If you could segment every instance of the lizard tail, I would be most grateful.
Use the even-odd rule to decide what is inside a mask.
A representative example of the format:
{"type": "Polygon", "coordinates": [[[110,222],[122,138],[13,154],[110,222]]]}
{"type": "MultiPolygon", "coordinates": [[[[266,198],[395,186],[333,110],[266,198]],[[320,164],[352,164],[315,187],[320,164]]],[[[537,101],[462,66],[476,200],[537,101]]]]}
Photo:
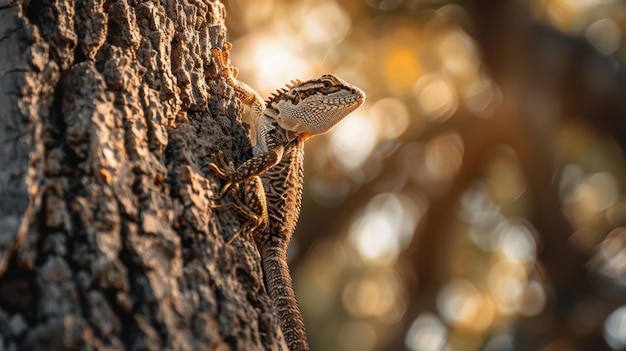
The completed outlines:
{"type": "Polygon", "coordinates": [[[286,248],[279,246],[281,244],[273,243],[262,250],[265,251],[261,254],[266,286],[271,299],[272,299],[279,315],[282,331],[290,351],[309,351],[303,319],[295,294],[291,277],[287,264],[286,253],[286,248]]]}

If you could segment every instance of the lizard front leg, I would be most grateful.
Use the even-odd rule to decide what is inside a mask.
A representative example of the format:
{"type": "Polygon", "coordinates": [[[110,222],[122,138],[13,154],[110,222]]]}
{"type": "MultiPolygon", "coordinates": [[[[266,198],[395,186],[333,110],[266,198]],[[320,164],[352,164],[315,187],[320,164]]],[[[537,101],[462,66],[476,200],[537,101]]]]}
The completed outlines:
{"type": "Polygon", "coordinates": [[[277,164],[281,159],[283,152],[283,147],[277,146],[260,155],[253,157],[242,164],[235,170],[233,166],[228,166],[224,160],[222,151],[212,155],[213,162],[208,165],[217,175],[223,179],[227,180],[227,182],[220,192],[220,197],[224,195],[233,185],[247,180],[252,177],[261,175],[270,168],[277,164]]]}
{"type": "MultiPolygon", "coordinates": [[[[267,232],[269,225],[269,221],[265,193],[261,180],[258,176],[252,176],[243,181],[243,202],[238,194],[240,187],[238,183],[228,183],[236,185],[228,187],[225,186],[217,198],[222,198],[226,190],[230,189],[234,202],[218,205],[213,205],[212,208],[232,207],[237,212],[247,220],[237,232],[227,241],[228,245],[242,233],[251,234],[258,230],[262,232],[267,232]]],[[[223,157],[223,153],[220,152],[214,156],[215,163],[208,164],[210,168],[223,178],[236,173],[232,162],[226,163],[223,157]]]]}
{"type": "Polygon", "coordinates": [[[231,43],[224,43],[224,50],[217,48],[212,48],[211,51],[216,62],[228,84],[233,87],[238,98],[246,105],[250,106],[252,115],[254,120],[258,119],[262,115],[265,108],[263,100],[256,91],[246,84],[236,79],[238,74],[238,69],[231,65],[229,59],[229,52],[232,47],[231,43]]]}
{"type": "Polygon", "coordinates": [[[239,186],[231,188],[231,195],[234,202],[210,206],[213,208],[221,208],[230,207],[247,220],[241,227],[226,243],[230,244],[242,234],[247,238],[251,237],[257,230],[262,232],[267,231],[269,223],[264,193],[259,176],[254,176],[245,182],[243,187],[244,197],[242,201],[238,194],[239,186]]]}

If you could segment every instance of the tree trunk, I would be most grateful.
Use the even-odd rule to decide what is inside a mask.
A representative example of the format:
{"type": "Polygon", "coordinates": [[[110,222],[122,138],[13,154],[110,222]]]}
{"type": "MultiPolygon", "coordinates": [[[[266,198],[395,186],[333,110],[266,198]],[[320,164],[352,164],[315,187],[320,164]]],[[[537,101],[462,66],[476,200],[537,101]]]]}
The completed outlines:
{"type": "Polygon", "coordinates": [[[231,246],[224,243],[244,220],[226,208],[211,208],[222,182],[207,168],[212,153],[221,150],[237,164],[250,155],[250,142],[240,119],[241,107],[233,92],[219,76],[210,54],[210,47],[222,47],[225,41],[225,7],[216,0],[107,1],[99,0],[0,0],[0,275],[0,348],[8,350],[202,350],[234,350],[281,349],[286,348],[270,300],[265,293],[258,253],[252,241],[237,238],[231,246]]]}

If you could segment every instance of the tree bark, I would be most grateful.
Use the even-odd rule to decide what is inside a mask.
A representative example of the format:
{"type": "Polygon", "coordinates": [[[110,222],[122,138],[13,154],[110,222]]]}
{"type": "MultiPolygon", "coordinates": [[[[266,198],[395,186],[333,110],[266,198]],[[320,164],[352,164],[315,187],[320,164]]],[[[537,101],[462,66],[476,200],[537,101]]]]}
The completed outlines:
{"type": "Polygon", "coordinates": [[[210,47],[222,47],[225,41],[225,7],[216,0],[109,1],[97,0],[0,0],[0,167],[0,345],[7,350],[227,350],[286,349],[271,303],[264,290],[260,260],[253,242],[238,238],[231,246],[224,243],[244,221],[226,208],[211,209],[221,184],[208,168],[211,153],[221,150],[237,164],[250,155],[250,142],[240,119],[241,107],[231,88],[219,77],[210,55],[210,47]]]}

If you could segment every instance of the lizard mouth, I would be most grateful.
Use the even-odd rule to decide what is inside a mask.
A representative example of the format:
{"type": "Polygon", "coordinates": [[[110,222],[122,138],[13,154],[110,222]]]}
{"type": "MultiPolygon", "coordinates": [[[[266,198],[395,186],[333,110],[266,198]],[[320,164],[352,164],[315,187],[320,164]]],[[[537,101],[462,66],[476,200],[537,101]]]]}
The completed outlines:
{"type": "Polygon", "coordinates": [[[361,106],[364,102],[366,97],[364,92],[358,88],[353,87],[348,91],[343,91],[332,94],[328,96],[326,102],[335,105],[349,107],[351,111],[361,106]]]}
{"type": "Polygon", "coordinates": [[[366,96],[364,92],[360,89],[356,87],[354,87],[356,100],[358,102],[358,106],[362,105],[364,102],[366,98],[366,96]]]}
{"type": "Polygon", "coordinates": [[[357,99],[357,101],[359,105],[359,106],[363,104],[365,100],[365,96],[359,96],[357,99]]]}

